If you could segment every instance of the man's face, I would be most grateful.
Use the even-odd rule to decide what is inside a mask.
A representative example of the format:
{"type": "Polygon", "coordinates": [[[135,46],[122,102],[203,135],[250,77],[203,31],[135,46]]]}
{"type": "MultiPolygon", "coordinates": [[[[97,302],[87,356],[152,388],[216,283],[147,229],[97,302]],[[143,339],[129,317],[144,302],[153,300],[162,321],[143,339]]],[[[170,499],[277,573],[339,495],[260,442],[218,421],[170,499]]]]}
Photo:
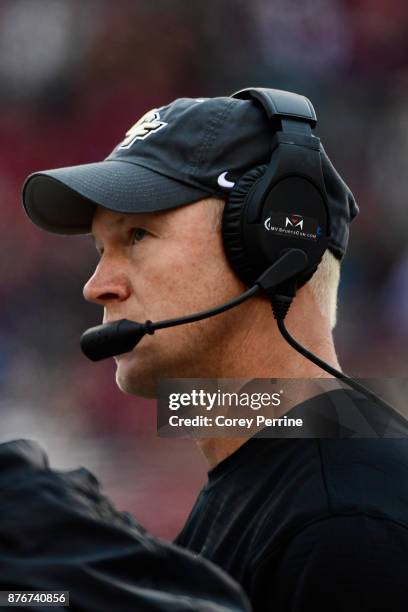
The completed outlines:
{"type": "MultiPolygon", "coordinates": [[[[219,225],[215,223],[216,215],[216,202],[206,199],[199,202],[168,211],[144,214],[120,214],[98,207],[93,219],[92,231],[101,258],[93,275],[84,287],[84,298],[104,307],[103,323],[123,318],[143,322],[147,319],[154,321],[186,315],[218,305],[242,292],[245,288],[232,271],[225,257],[219,225]]],[[[115,358],[117,365],[116,382],[123,391],[147,397],[155,397],[159,378],[214,377],[220,374],[227,347],[238,324],[237,313],[233,310],[200,322],[157,331],[153,336],[145,336],[132,352],[115,358]]]]}

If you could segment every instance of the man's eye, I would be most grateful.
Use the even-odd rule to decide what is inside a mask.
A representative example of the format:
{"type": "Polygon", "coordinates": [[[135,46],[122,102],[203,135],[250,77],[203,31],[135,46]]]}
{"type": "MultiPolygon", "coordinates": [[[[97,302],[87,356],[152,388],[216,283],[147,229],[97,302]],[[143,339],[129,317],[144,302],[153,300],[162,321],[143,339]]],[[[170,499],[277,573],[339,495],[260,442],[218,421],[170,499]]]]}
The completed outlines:
{"type": "Polygon", "coordinates": [[[138,242],[142,240],[148,232],[145,229],[141,228],[134,228],[132,231],[132,238],[133,242],[138,242]]]}

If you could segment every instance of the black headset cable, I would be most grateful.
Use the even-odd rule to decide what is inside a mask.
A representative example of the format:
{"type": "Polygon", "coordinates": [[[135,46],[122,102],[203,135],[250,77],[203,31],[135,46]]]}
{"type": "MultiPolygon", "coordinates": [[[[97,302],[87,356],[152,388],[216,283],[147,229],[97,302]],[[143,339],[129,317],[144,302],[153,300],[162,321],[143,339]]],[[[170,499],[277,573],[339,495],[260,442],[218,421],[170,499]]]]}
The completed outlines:
{"type": "Polygon", "coordinates": [[[292,297],[276,294],[271,299],[272,309],[280,333],[290,346],[309,360],[328,373],[342,381],[350,387],[366,396],[367,398],[380,405],[395,416],[398,422],[406,428],[408,424],[407,419],[391,405],[366,387],[330,365],[311,352],[303,346],[290,334],[285,325],[284,320],[292,301],[292,297]]]}

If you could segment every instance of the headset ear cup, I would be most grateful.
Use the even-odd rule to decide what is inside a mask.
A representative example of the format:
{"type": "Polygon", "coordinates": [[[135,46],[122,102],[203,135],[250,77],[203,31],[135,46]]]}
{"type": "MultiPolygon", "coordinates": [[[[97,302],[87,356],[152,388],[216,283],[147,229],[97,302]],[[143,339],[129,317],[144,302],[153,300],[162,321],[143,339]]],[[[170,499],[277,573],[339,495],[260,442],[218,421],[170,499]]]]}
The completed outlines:
{"type": "Polygon", "coordinates": [[[222,233],[225,252],[229,262],[234,271],[240,279],[248,286],[253,285],[258,276],[255,271],[249,264],[249,258],[246,252],[244,243],[242,227],[243,213],[247,201],[247,197],[252,188],[263,176],[268,166],[265,164],[254,168],[245,173],[237,182],[229,195],[224,208],[222,224],[222,233]]]}

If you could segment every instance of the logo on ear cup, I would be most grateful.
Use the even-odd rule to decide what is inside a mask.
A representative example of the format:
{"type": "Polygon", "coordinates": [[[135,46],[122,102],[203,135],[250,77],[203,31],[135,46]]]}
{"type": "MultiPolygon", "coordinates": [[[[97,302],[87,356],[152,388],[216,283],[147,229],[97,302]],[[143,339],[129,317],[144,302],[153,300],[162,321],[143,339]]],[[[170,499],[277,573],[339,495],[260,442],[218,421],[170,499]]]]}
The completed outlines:
{"type": "Polygon", "coordinates": [[[299,227],[302,231],[303,229],[303,217],[299,215],[291,215],[288,217],[286,217],[285,227],[291,226],[292,227],[299,227]]]}
{"type": "Polygon", "coordinates": [[[266,228],[269,232],[271,229],[271,217],[269,217],[265,220],[264,224],[265,230],[266,228]]]}
{"type": "Polygon", "coordinates": [[[288,214],[278,212],[272,214],[264,220],[264,227],[267,231],[277,235],[293,237],[316,241],[322,233],[320,227],[319,229],[317,220],[309,217],[305,217],[298,214],[288,214]]]}

